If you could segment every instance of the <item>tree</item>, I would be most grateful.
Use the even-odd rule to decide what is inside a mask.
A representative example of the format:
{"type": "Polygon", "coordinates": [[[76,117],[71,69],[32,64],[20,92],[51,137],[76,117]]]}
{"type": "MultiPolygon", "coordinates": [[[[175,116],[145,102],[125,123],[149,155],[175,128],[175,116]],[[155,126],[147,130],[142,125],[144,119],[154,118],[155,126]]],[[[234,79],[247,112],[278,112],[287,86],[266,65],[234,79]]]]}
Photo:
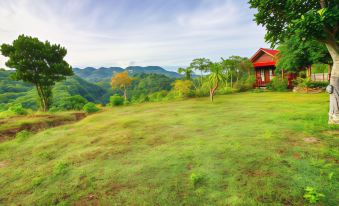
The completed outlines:
{"type": "Polygon", "coordinates": [[[328,90],[330,94],[330,100],[329,123],[339,124],[339,40],[339,7],[338,0],[306,0],[302,1],[298,0],[249,0],[250,6],[258,11],[255,15],[255,21],[260,24],[266,27],[267,32],[265,36],[265,40],[274,46],[282,42],[286,39],[298,33],[302,35],[305,40],[315,40],[326,45],[333,61],[332,73],[330,83],[328,90]]]}
{"type": "Polygon", "coordinates": [[[184,68],[178,68],[178,73],[186,75],[185,76],[186,80],[191,80],[193,71],[192,72],[192,67],[188,67],[184,68]]]}
{"type": "Polygon", "coordinates": [[[225,82],[226,80],[225,74],[223,72],[223,68],[221,64],[222,63],[213,63],[212,65],[211,63],[211,68],[210,72],[211,72],[209,76],[210,94],[210,99],[213,103],[214,96],[216,91],[221,83],[225,82]]]}
{"type": "Polygon", "coordinates": [[[285,40],[278,48],[279,52],[278,54],[277,71],[279,71],[283,68],[286,71],[294,73],[299,72],[303,67],[321,63],[324,64],[332,64],[332,60],[330,55],[325,45],[315,40],[303,40],[303,37],[297,34],[285,40]]]}
{"type": "Polygon", "coordinates": [[[52,95],[52,89],[56,82],[63,80],[68,76],[74,75],[71,67],[64,59],[67,53],[67,50],[59,45],[53,44],[47,41],[43,42],[39,41],[38,38],[34,38],[29,36],[21,35],[11,44],[1,44],[1,52],[4,56],[9,58],[5,65],[16,70],[12,77],[16,80],[22,80],[26,82],[29,82],[35,85],[39,98],[41,107],[43,111],[47,111],[52,102],[51,103],[52,95]]]}
{"type": "Polygon", "coordinates": [[[210,70],[210,66],[212,63],[209,59],[203,58],[199,58],[192,60],[192,62],[190,64],[190,68],[192,68],[192,69],[200,71],[201,76],[200,77],[200,87],[203,83],[203,74],[204,72],[208,72],[210,70]]]}
{"type": "Polygon", "coordinates": [[[129,77],[127,71],[116,74],[113,78],[112,76],[111,84],[114,90],[114,88],[122,89],[124,93],[124,99],[127,100],[127,89],[129,85],[131,85],[133,78],[129,77]]]}

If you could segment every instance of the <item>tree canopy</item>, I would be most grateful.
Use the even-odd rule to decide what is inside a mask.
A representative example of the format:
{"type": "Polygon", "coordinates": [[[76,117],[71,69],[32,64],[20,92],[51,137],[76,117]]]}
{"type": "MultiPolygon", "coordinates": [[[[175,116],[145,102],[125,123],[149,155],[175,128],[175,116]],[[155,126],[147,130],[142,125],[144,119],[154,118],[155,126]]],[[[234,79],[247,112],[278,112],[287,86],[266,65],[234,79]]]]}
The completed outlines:
{"type": "Polygon", "coordinates": [[[56,44],[52,44],[48,41],[42,42],[37,38],[21,35],[11,44],[1,44],[1,53],[6,57],[8,57],[8,61],[6,61],[6,65],[10,68],[14,68],[13,78],[16,80],[22,80],[26,82],[29,82],[35,85],[40,99],[40,103],[43,111],[47,111],[51,104],[52,88],[56,82],[63,80],[68,76],[74,75],[71,67],[64,59],[68,51],[63,47],[56,44]]]}

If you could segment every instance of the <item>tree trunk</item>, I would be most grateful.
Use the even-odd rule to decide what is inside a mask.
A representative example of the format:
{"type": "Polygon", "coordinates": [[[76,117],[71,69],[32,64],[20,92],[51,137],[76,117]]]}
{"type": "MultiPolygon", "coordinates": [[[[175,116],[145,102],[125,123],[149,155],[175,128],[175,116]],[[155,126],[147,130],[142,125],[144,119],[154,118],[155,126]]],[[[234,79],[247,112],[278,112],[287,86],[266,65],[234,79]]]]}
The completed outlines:
{"type": "Polygon", "coordinates": [[[337,47],[335,43],[333,44],[326,44],[326,45],[333,60],[333,65],[331,73],[330,84],[333,88],[333,91],[331,95],[330,93],[330,100],[329,119],[329,123],[332,124],[339,124],[339,52],[337,47]]]}
{"type": "Polygon", "coordinates": [[[128,89],[124,88],[124,100],[127,101],[127,90],[128,89]]]}
{"type": "Polygon", "coordinates": [[[218,87],[218,82],[214,87],[210,89],[210,99],[212,103],[214,99],[215,91],[216,91],[218,87]]]}

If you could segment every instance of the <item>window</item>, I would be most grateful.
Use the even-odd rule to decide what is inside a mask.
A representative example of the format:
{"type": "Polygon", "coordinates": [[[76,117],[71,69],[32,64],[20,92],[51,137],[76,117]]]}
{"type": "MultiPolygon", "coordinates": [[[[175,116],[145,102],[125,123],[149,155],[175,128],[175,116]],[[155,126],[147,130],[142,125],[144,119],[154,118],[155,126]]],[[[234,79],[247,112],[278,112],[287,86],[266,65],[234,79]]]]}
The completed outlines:
{"type": "Polygon", "coordinates": [[[264,69],[261,69],[261,81],[264,82],[265,80],[265,76],[264,69]]]}

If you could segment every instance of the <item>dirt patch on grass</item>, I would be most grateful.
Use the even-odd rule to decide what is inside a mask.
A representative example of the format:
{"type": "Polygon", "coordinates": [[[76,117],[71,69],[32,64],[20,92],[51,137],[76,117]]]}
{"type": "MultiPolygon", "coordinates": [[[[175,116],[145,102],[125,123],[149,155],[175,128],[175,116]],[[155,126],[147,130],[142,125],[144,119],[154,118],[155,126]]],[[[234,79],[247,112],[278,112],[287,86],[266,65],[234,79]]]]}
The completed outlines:
{"type": "Polygon", "coordinates": [[[3,168],[7,167],[9,164],[8,162],[4,161],[0,161],[0,169],[3,168]]]}
{"type": "MultiPolygon", "coordinates": [[[[73,113],[68,117],[64,117],[49,115],[38,115],[30,116],[29,118],[25,117],[22,118],[27,118],[29,121],[23,123],[13,127],[0,131],[0,142],[6,141],[14,138],[18,132],[25,130],[32,132],[36,132],[40,131],[44,129],[58,126],[72,123],[80,120],[86,117],[86,114],[82,112],[75,112],[77,113],[73,113]],[[37,119],[37,121],[33,120],[37,119]]],[[[6,120],[2,120],[0,124],[7,124],[6,120]]],[[[10,117],[12,122],[14,118],[18,118],[16,117],[10,117]]]]}
{"type": "Polygon", "coordinates": [[[307,143],[317,143],[318,141],[319,140],[313,137],[306,137],[308,138],[304,138],[303,141],[307,143]]]}
{"type": "Polygon", "coordinates": [[[89,193],[89,194],[81,198],[72,205],[77,206],[98,206],[100,205],[99,198],[98,196],[92,193],[89,193]]]}

